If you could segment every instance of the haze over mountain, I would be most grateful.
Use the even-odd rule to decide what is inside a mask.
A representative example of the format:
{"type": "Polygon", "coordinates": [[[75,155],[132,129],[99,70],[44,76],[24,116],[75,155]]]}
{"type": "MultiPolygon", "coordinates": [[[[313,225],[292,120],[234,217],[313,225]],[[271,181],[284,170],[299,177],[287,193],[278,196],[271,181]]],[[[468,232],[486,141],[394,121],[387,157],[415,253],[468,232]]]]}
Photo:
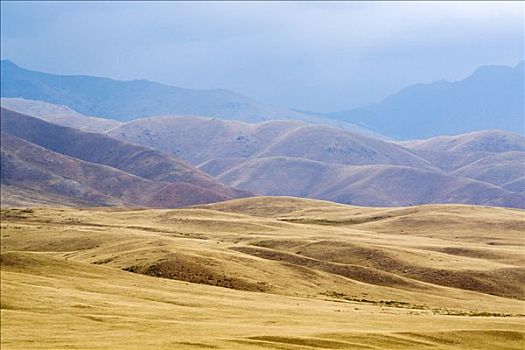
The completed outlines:
{"type": "MultiPolygon", "coordinates": [[[[152,116],[170,114],[197,115],[252,122],[277,119],[282,120],[293,119],[315,124],[324,124],[348,130],[376,136],[380,135],[364,128],[344,122],[303,113],[290,109],[266,105],[226,89],[213,89],[203,90],[180,88],[145,80],[122,81],[92,76],[69,76],[49,74],[25,69],[8,60],[1,60],[1,96],[5,98],[20,98],[41,101],[65,106],[81,114],[123,121],[152,116]]],[[[8,101],[7,108],[14,105],[22,112],[21,103],[16,104],[8,101]]]]}
{"type": "Polygon", "coordinates": [[[42,119],[55,124],[72,127],[81,130],[95,132],[100,132],[108,130],[116,126],[121,125],[119,121],[103,118],[99,118],[83,115],[65,106],[53,104],[41,101],[23,99],[21,98],[0,98],[1,106],[12,111],[42,119]]]}
{"type": "MultiPolygon", "coordinates": [[[[112,137],[93,134],[86,140],[72,132],[56,134],[51,124],[39,124],[33,117],[27,127],[25,117],[11,118],[9,123],[17,122],[13,130],[3,121],[3,130],[55,152],[88,162],[107,165],[152,181],[183,181],[178,170],[171,176],[172,166],[146,167],[151,161],[172,164],[157,152],[150,150],[137,159],[120,158],[106,152],[115,148],[116,139],[124,141],[128,149],[131,142],[168,153],[201,169],[222,183],[262,195],[288,195],[330,200],[348,204],[376,206],[414,205],[428,203],[460,203],[525,207],[524,168],[525,140],[522,135],[500,130],[486,130],[414,141],[390,142],[369,136],[381,135],[348,124],[331,126],[314,124],[307,114],[290,110],[262,109],[267,117],[253,114],[253,107],[262,107],[250,100],[225,90],[194,90],[177,88],[146,81],[122,81],[86,76],[60,76],[26,70],[8,61],[2,61],[2,95],[25,97],[3,97],[1,104],[54,123],[107,134],[112,137]],[[213,109],[229,119],[244,119],[250,122],[189,115],[140,118],[150,113],[166,111],[173,109],[211,115],[213,109]],[[75,109],[79,108],[103,118],[88,117],[75,109]],[[255,121],[273,119],[299,118],[303,120],[281,120],[255,121]],[[292,111],[294,115],[282,115],[282,111],[292,111]],[[107,119],[116,116],[125,122],[107,119]],[[138,169],[128,164],[141,164],[138,169]]],[[[475,128],[482,125],[502,125],[512,129],[521,124],[523,97],[523,85],[519,88],[521,64],[513,68],[489,66],[480,68],[470,78],[454,83],[419,84],[405,89],[370,110],[380,114],[366,117],[368,122],[376,121],[375,128],[392,135],[392,128],[419,135],[431,130],[453,132],[454,128],[475,128]],[[386,119],[390,109],[403,114],[395,123],[386,119]],[[507,107],[501,110],[501,118],[491,118],[502,103],[507,107]],[[467,117],[479,112],[480,118],[467,117]]],[[[211,177],[197,186],[213,190],[221,200],[243,195],[216,183],[211,177]]],[[[146,205],[173,206],[153,199],[130,201],[146,205]]]]}
{"type": "Polygon", "coordinates": [[[521,134],[525,134],[525,82],[524,61],[514,67],[502,66],[481,66],[470,76],[462,80],[451,82],[443,80],[428,84],[418,84],[409,86],[394,94],[387,97],[377,104],[366,107],[325,114],[324,116],[370,128],[391,137],[403,139],[417,139],[443,135],[453,135],[476,130],[491,129],[501,129],[521,134]]]}
{"type": "Polygon", "coordinates": [[[524,10],[520,1],[432,2],[251,2],[78,2],[27,2],[5,1],[2,7],[2,59],[9,58],[21,66],[40,71],[58,74],[82,74],[126,80],[141,78],[176,86],[197,89],[223,87],[272,105],[322,112],[329,112],[369,105],[411,84],[446,79],[450,81],[461,79],[483,64],[514,65],[524,58],[524,10]]]}
{"type": "Polygon", "coordinates": [[[109,205],[120,204],[159,207],[174,207],[193,204],[214,202],[247,195],[246,192],[236,190],[220,184],[209,176],[167,154],[161,153],[152,149],[122,142],[101,134],[85,132],[49,123],[39,119],[2,109],[1,117],[2,137],[2,185],[14,186],[23,189],[65,197],[84,204],[109,205]]]}
{"type": "Polygon", "coordinates": [[[165,116],[130,121],[110,130],[107,134],[124,141],[146,145],[174,155],[198,167],[226,184],[264,195],[286,195],[324,199],[353,205],[383,206],[412,205],[426,203],[463,203],[517,207],[525,207],[525,197],[518,180],[524,176],[524,165],[521,161],[525,152],[525,140],[523,136],[503,131],[494,130],[418,141],[393,143],[323,126],[308,125],[295,121],[273,121],[252,124],[206,118],[175,116],[165,116]]]}
{"type": "MultiPolygon", "coordinates": [[[[323,114],[270,106],[225,89],[198,90],[175,87],[144,80],[123,81],[89,76],[62,76],[23,69],[7,59],[1,62],[2,77],[1,96],[5,98],[17,98],[17,100],[5,100],[6,106],[25,112],[39,110],[50,111],[52,107],[32,106],[21,99],[35,100],[65,106],[81,114],[123,121],[160,115],[196,115],[251,122],[271,120],[299,120],[313,124],[321,124],[380,138],[419,139],[442,135],[453,135],[483,129],[500,129],[523,134],[525,116],[524,61],[514,67],[502,66],[481,66],[470,76],[457,82],[440,81],[429,84],[416,84],[403,89],[373,106],[323,114]]],[[[55,108],[60,115],[65,112],[55,108]]]]}

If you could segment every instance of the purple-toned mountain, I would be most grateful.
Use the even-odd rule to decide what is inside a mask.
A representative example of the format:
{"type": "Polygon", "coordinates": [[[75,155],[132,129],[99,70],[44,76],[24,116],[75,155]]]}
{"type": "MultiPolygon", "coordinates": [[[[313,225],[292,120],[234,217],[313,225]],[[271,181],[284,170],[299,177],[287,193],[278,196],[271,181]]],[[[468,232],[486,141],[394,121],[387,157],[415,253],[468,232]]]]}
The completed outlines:
{"type": "Polygon", "coordinates": [[[2,184],[43,193],[47,192],[89,205],[134,205],[156,207],[177,207],[194,204],[214,202],[248,195],[248,193],[221,184],[205,173],[169,155],[149,148],[123,142],[102,134],[86,132],[49,123],[39,119],[2,109],[1,113],[2,141],[2,184]]]}

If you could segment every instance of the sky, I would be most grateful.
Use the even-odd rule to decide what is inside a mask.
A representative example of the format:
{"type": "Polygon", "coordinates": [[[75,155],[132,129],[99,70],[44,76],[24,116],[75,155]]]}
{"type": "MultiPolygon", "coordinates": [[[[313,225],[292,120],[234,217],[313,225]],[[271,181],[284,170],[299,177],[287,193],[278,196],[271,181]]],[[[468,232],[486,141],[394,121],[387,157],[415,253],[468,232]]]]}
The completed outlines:
{"type": "Polygon", "coordinates": [[[59,74],[86,74],[126,80],[147,79],[185,88],[227,88],[265,103],[311,111],[328,112],[374,103],[408,85],[445,79],[452,81],[464,78],[482,64],[515,65],[524,58],[525,2],[393,2],[85,2],[18,2],[1,1],[1,57],[26,68],[59,74]]]}

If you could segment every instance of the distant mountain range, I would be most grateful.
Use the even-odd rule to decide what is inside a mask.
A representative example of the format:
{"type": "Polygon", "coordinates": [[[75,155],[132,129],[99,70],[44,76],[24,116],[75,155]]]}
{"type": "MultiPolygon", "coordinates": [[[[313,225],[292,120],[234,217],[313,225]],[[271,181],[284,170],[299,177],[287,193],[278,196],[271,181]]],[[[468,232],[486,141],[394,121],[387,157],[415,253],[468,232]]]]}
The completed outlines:
{"type": "Polygon", "coordinates": [[[10,203],[15,206],[20,199],[25,204],[30,197],[37,203],[92,205],[124,205],[171,208],[189,205],[215,202],[249,195],[248,192],[237,190],[221,184],[201,171],[168,155],[149,148],[123,142],[101,134],[86,132],[49,123],[42,120],[1,108],[1,168],[2,204],[10,203]]]}
{"type": "Polygon", "coordinates": [[[5,107],[31,114],[24,106],[24,100],[35,100],[63,106],[80,114],[119,121],[128,121],[141,118],[163,115],[192,115],[250,122],[258,122],[272,120],[298,120],[312,124],[326,125],[382,139],[421,139],[443,135],[455,135],[478,130],[499,129],[521,134],[525,134],[525,75],[523,61],[514,67],[504,66],[481,66],[469,77],[456,82],[440,81],[428,84],[417,84],[405,88],[374,105],[331,113],[316,113],[268,105],[225,89],[196,90],[170,86],[145,80],[122,81],[90,76],[69,76],[49,74],[25,69],[8,60],[2,60],[1,65],[1,96],[5,107]]]}
{"type": "MultiPolygon", "coordinates": [[[[372,131],[346,122],[303,113],[290,109],[266,105],[226,89],[215,89],[203,90],[180,88],[145,80],[121,81],[105,78],[77,75],[73,76],[57,75],[34,71],[22,68],[8,60],[1,60],[1,97],[41,101],[67,107],[81,114],[120,121],[127,121],[139,118],[162,115],[199,115],[231,120],[240,120],[250,122],[256,122],[268,120],[300,120],[315,124],[323,124],[347,130],[375,136],[382,136],[372,131]]],[[[17,106],[23,108],[22,102],[18,101],[17,106]]]]}
{"type": "Polygon", "coordinates": [[[471,131],[487,129],[500,129],[522,134],[525,134],[525,84],[524,61],[514,67],[502,66],[481,66],[470,76],[462,80],[454,82],[440,81],[428,84],[418,84],[407,87],[376,104],[366,107],[325,114],[321,116],[356,124],[379,132],[390,137],[408,140],[426,138],[441,135],[454,135],[471,131]]]}
{"type": "Polygon", "coordinates": [[[105,78],[54,75],[26,70],[9,61],[2,61],[2,203],[30,203],[76,205],[126,205],[160,207],[173,207],[212,202],[254,194],[295,196],[329,200],[347,204],[374,206],[401,206],[431,203],[460,203],[525,208],[525,137],[523,133],[523,62],[516,67],[488,66],[479,68],[473,75],[461,81],[413,85],[371,107],[318,116],[286,109],[268,107],[226,90],[193,90],[172,87],[147,81],[117,81],[105,78]],[[347,122],[356,122],[396,137],[417,139],[406,141],[390,141],[381,135],[347,122]]]}

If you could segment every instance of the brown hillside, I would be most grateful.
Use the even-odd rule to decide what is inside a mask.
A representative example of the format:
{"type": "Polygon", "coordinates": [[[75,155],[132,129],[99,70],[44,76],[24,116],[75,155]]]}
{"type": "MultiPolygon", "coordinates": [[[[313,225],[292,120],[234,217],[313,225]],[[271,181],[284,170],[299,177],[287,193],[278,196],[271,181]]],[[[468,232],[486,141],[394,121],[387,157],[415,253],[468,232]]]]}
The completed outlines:
{"type": "MultiPolygon", "coordinates": [[[[32,143],[52,152],[41,156],[56,158],[59,154],[67,157],[57,157],[67,161],[81,160],[83,164],[100,165],[97,169],[108,168],[119,170],[118,174],[127,174],[129,179],[140,179],[141,183],[157,184],[142,191],[138,188],[120,188],[110,192],[116,195],[121,190],[127,193],[133,192],[137,194],[123,201],[120,196],[109,202],[169,207],[223,200],[243,196],[245,192],[222,185],[206,174],[170,156],[148,148],[122,142],[101,134],[84,132],[50,123],[2,109],[2,131],[16,136],[16,143],[21,147],[20,152],[25,152],[26,161],[31,161],[31,168],[37,171],[48,164],[29,156],[27,150],[32,143]],[[22,148],[21,138],[27,141],[22,148]]],[[[23,168],[11,168],[11,164],[5,163],[2,167],[2,171],[10,174],[11,180],[25,181],[25,177],[15,172],[23,168]]],[[[6,138],[5,145],[12,153],[18,151],[14,145],[14,138],[6,138]]],[[[100,174],[100,181],[116,181],[107,177],[107,171],[100,174]]],[[[40,191],[37,181],[33,181],[34,190],[40,191]]],[[[62,175],[68,179],[77,180],[73,175],[62,175]]],[[[118,181],[117,188],[127,186],[118,181]]],[[[92,185],[96,187],[96,173],[92,185]]],[[[45,171],[56,171],[48,167],[45,171]]],[[[92,204],[103,204],[97,200],[92,204]]]]}

